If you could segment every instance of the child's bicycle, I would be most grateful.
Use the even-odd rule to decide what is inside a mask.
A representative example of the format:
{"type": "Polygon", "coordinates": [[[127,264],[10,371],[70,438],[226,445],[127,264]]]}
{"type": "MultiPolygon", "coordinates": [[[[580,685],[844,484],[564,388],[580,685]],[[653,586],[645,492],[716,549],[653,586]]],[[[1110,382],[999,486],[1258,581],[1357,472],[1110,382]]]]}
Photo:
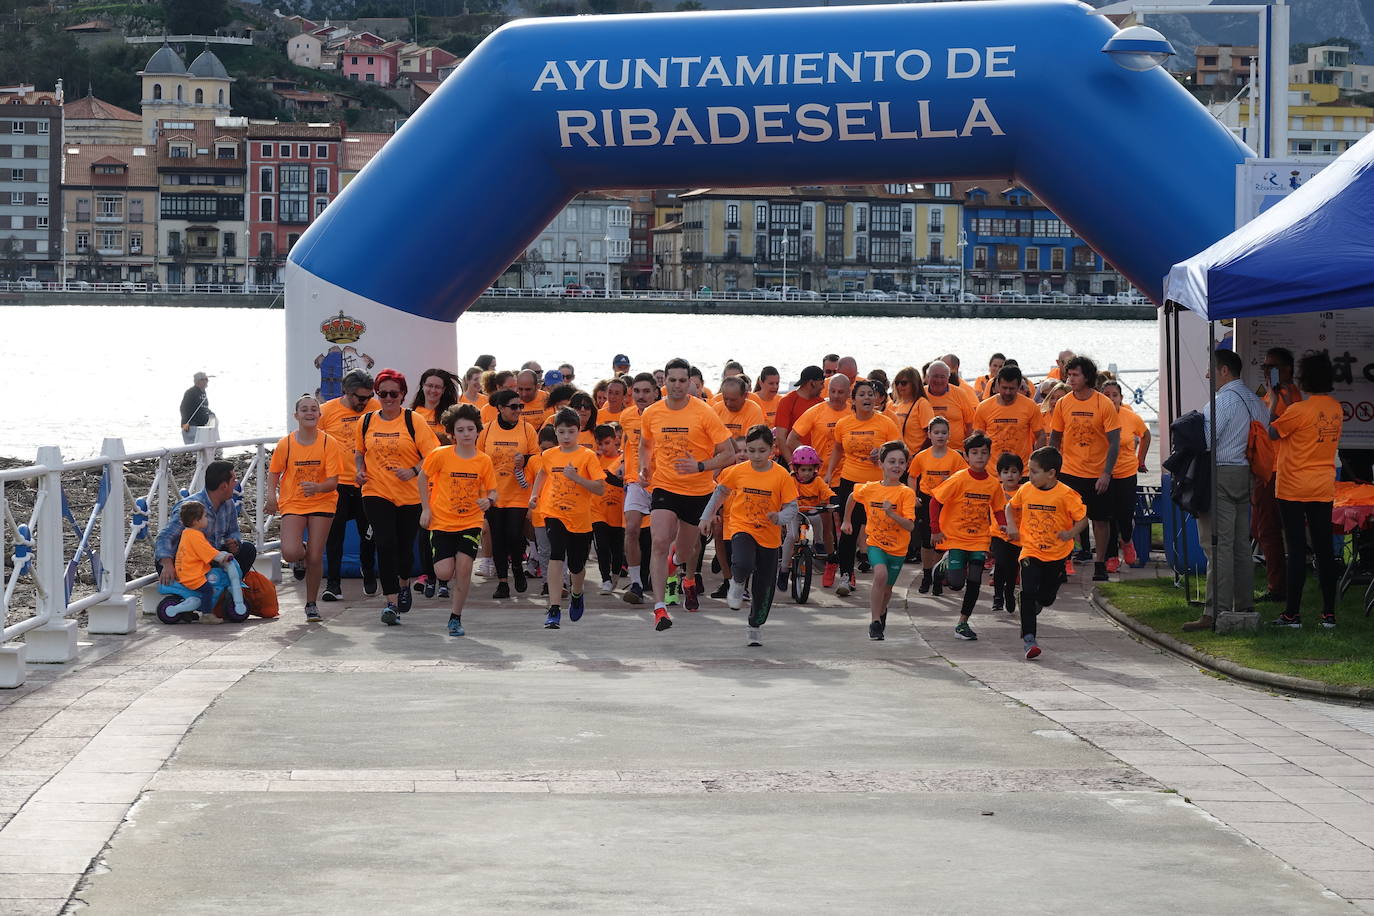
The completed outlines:
{"type": "Polygon", "coordinates": [[[812,521],[819,518],[824,509],[802,510],[798,517],[799,529],[790,561],[790,593],[795,603],[804,604],[808,600],[815,561],[815,555],[811,535],[812,521]]]}

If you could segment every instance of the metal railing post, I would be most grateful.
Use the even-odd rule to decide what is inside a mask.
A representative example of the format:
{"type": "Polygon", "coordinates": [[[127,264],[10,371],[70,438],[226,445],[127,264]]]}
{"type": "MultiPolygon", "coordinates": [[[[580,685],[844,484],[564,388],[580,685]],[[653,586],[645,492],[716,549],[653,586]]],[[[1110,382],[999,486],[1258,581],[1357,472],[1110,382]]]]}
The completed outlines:
{"type": "Polygon", "coordinates": [[[280,583],[282,579],[281,558],[280,550],[270,551],[265,550],[267,542],[267,523],[264,511],[266,496],[266,478],[268,471],[267,445],[259,443],[254,466],[255,479],[254,484],[255,494],[254,531],[255,543],[259,551],[253,568],[274,583],[280,583]]]}
{"type": "Polygon", "coordinates": [[[37,600],[38,618],[44,622],[26,635],[28,661],[35,663],[68,663],[77,656],[77,622],[66,619],[67,599],[65,577],[62,496],[62,457],[59,447],[46,445],[38,450],[36,463],[47,468],[40,485],[44,500],[41,515],[36,522],[35,576],[38,588],[37,600]]]}
{"type": "Polygon", "coordinates": [[[121,438],[108,438],[103,441],[101,453],[108,461],[105,472],[106,495],[100,523],[100,553],[103,581],[96,584],[99,590],[109,592],[106,599],[88,609],[88,632],[92,634],[128,634],[135,631],[138,612],[137,597],[124,593],[128,579],[125,560],[125,529],[127,517],[124,459],[125,453],[121,438]]]}

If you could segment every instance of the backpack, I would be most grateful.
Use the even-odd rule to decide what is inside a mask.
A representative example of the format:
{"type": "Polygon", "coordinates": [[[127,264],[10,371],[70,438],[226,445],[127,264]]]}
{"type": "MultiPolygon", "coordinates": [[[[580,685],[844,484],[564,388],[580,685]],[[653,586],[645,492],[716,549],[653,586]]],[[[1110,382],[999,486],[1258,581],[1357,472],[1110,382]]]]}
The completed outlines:
{"type": "Polygon", "coordinates": [[[1177,418],[1170,426],[1171,456],[1162,464],[1172,477],[1170,499],[1184,511],[1196,516],[1209,511],[1211,498],[1211,457],[1204,432],[1204,415],[1196,410],[1192,410],[1177,418]]]}
{"type": "MultiPolygon", "coordinates": [[[[419,451],[418,444],[415,440],[415,427],[413,417],[413,413],[411,409],[407,408],[403,410],[406,427],[412,441],[416,446],[417,453],[419,451]]],[[[372,411],[365,415],[362,420],[361,433],[360,439],[363,444],[365,452],[366,442],[366,437],[370,424],[370,420],[377,411],[372,411]]]]}

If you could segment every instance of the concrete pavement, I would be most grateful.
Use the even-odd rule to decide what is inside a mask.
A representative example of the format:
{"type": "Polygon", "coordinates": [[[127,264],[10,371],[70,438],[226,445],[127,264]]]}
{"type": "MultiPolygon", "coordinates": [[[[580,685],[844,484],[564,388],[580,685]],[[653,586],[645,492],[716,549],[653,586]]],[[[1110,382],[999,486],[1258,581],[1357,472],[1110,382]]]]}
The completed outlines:
{"type": "Polygon", "coordinates": [[[710,599],[666,633],[654,633],[647,613],[593,594],[584,621],[545,632],[538,598],[493,603],[480,579],[461,640],[443,635],[446,609],[420,598],[401,627],[383,628],[375,601],[322,606],[327,622],[308,628],[289,589],[283,594],[284,619],[235,627],[146,627],[119,649],[0,697],[0,888],[0,912],[54,913],[86,903],[94,912],[524,912],[554,909],[613,912],[1175,911],[1200,905],[1219,913],[1352,912],[1351,901],[1374,911],[1374,736],[1311,701],[1289,700],[1214,679],[1129,638],[1071,593],[1041,619],[1042,660],[1024,662],[1014,621],[980,611],[976,644],[953,639],[956,598],[898,597],[882,644],[866,639],[865,589],[846,601],[813,592],[814,605],[776,605],[761,648],[746,648],[743,616],[710,599]]]}

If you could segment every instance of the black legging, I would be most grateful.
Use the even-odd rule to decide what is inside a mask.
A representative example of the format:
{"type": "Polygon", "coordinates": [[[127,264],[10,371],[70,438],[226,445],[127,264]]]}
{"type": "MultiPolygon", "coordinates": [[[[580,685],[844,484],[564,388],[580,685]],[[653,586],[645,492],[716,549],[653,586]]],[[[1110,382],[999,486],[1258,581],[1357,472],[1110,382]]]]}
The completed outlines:
{"type": "Polygon", "coordinates": [[[1126,478],[1115,478],[1110,481],[1107,495],[1111,506],[1112,522],[1106,555],[1110,557],[1117,556],[1122,545],[1133,541],[1134,529],[1134,522],[1137,494],[1137,475],[1132,475],[1126,478]]]}
{"type": "MultiPolygon", "coordinates": [[[[848,577],[853,575],[860,529],[866,522],[866,512],[861,503],[856,500],[851,516],[852,530],[850,534],[841,534],[837,546],[839,570],[841,576],[848,577]]],[[[836,490],[836,498],[840,505],[841,519],[848,499],[857,485],[855,482],[842,478],[836,490]]]]}
{"type": "Polygon", "coordinates": [[[1005,539],[993,537],[991,541],[991,552],[995,563],[993,579],[994,600],[1001,598],[1008,612],[1014,612],[1016,608],[1015,586],[1017,581],[1019,548],[1005,539]]]}
{"type": "Polygon", "coordinates": [[[492,554],[499,580],[506,580],[510,570],[518,567],[522,563],[526,545],[524,530],[528,510],[524,507],[493,507],[487,510],[486,515],[492,538],[492,554]]]}
{"type": "Polygon", "coordinates": [[[1021,607],[1020,612],[1021,630],[1022,636],[1036,636],[1036,619],[1041,609],[1052,605],[1056,599],[1060,586],[1065,580],[1065,560],[1047,561],[1034,558],[1025,558],[1020,562],[1021,578],[1021,607]]]}
{"type": "Polygon", "coordinates": [[[414,558],[413,549],[419,529],[420,505],[397,506],[383,497],[363,496],[364,503],[375,541],[382,594],[395,595],[400,591],[400,578],[409,579],[413,570],[414,558]]]}
{"type": "Polygon", "coordinates": [[[353,519],[359,538],[359,560],[362,573],[366,576],[376,575],[375,544],[369,532],[369,523],[360,489],[351,485],[339,485],[337,489],[338,496],[337,505],[326,544],[326,566],[329,581],[336,582],[341,578],[341,569],[344,541],[348,522],[353,519]]]}
{"type": "Polygon", "coordinates": [[[971,615],[978,598],[986,566],[986,555],[979,558],[969,557],[963,567],[958,569],[947,569],[945,582],[947,587],[955,591],[964,590],[960,614],[966,617],[971,615]]]}
{"type": "Polygon", "coordinates": [[[1286,551],[1287,612],[1290,616],[1299,614],[1307,571],[1306,556],[1309,535],[1312,550],[1316,558],[1318,582],[1322,593],[1323,614],[1334,614],[1337,595],[1338,578],[1333,548],[1332,521],[1332,503],[1280,500],[1278,504],[1283,527],[1286,551]]]}
{"type": "Polygon", "coordinates": [[[749,581],[751,608],[748,623],[749,627],[761,627],[767,620],[776,588],[780,547],[767,548],[759,546],[751,535],[741,532],[735,534],[730,541],[730,558],[733,581],[740,583],[749,581]]]}
{"type": "Polygon", "coordinates": [[[625,566],[624,547],[624,527],[612,527],[607,523],[598,521],[593,523],[593,533],[599,570],[603,583],[619,576],[620,569],[625,566]]]}

